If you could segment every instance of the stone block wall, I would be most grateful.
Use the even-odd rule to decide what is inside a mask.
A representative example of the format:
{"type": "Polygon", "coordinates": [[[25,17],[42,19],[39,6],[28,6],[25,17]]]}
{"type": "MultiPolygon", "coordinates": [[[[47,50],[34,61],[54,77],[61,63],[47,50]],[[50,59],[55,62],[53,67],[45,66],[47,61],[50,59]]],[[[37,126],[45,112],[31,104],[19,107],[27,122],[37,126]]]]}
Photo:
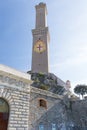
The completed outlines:
{"type": "Polygon", "coordinates": [[[68,113],[68,117],[70,117],[72,121],[75,126],[86,127],[87,130],[87,99],[85,99],[83,100],[72,101],[72,109],[70,113],[69,115],[68,113]]]}
{"type": "Polygon", "coordinates": [[[43,90],[31,87],[30,94],[30,98],[29,103],[30,101],[29,114],[29,126],[30,130],[39,130],[39,127],[40,125],[44,127],[45,130],[52,130],[52,123],[56,128],[58,130],[86,130],[87,128],[87,99],[83,100],[76,100],[78,99],[73,100],[69,98],[68,99],[68,95],[63,96],[59,96],[50,92],[43,90]],[[44,99],[47,103],[47,108],[46,108],[39,106],[39,99],[44,99]]]}
{"type": "Polygon", "coordinates": [[[0,94],[0,98],[2,98],[7,101],[8,104],[10,109],[9,110],[9,117],[8,130],[28,130],[29,126],[28,125],[29,118],[28,120],[29,114],[29,93],[22,91],[18,89],[11,88],[6,86],[0,86],[1,93],[0,94]]]}
{"type": "Polygon", "coordinates": [[[62,101],[62,97],[47,91],[31,87],[30,94],[30,106],[29,111],[30,109],[29,122],[30,130],[39,130],[40,123],[42,125],[43,125],[45,130],[52,130],[52,125],[53,123],[56,127],[56,129],[63,128],[65,128],[66,114],[65,110],[65,106],[62,101]],[[42,99],[46,101],[47,105],[47,107],[46,108],[39,106],[39,99],[42,99]]]}
{"type": "Polygon", "coordinates": [[[58,96],[58,95],[45,90],[40,89],[30,86],[31,83],[29,74],[22,73],[4,66],[0,66],[0,98],[5,100],[8,103],[9,107],[9,116],[8,129],[6,130],[39,130],[40,125],[41,127],[43,126],[45,130],[52,130],[52,128],[56,128],[58,130],[84,130],[82,129],[87,130],[87,99],[81,100],[76,100],[78,99],[73,100],[66,95],[60,96],[58,96]],[[45,102],[40,102],[40,101],[44,101],[45,102]]]}
{"type": "Polygon", "coordinates": [[[1,65],[0,66],[0,98],[5,100],[8,103],[9,107],[9,114],[8,129],[6,130],[29,130],[29,106],[30,90],[30,83],[31,83],[30,79],[30,75],[25,73],[20,72],[5,66],[1,65]]]}

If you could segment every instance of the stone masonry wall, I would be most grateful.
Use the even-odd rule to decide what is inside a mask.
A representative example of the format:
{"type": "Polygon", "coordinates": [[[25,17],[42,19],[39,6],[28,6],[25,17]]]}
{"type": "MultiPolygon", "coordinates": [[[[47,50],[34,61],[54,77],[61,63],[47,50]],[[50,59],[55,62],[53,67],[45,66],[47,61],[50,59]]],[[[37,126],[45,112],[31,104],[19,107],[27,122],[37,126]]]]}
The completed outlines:
{"type": "Polygon", "coordinates": [[[29,93],[22,91],[21,91],[17,89],[12,88],[4,86],[0,86],[1,90],[0,88],[0,98],[2,98],[7,101],[7,104],[8,102],[10,108],[9,119],[8,130],[28,130],[28,126],[29,128],[28,124],[29,108],[29,93]]]}
{"type": "Polygon", "coordinates": [[[29,111],[30,109],[29,122],[29,126],[30,130],[39,130],[39,125],[42,124],[44,125],[44,129],[47,130],[51,130],[52,128],[52,124],[55,124],[56,125],[56,129],[63,128],[65,128],[66,113],[65,112],[65,106],[62,102],[62,98],[59,96],[50,92],[43,90],[31,87],[30,94],[30,106],[29,111]],[[44,99],[47,103],[47,108],[41,107],[39,105],[39,99],[44,99]]]}
{"type": "Polygon", "coordinates": [[[87,99],[83,99],[85,100],[79,100],[70,102],[72,103],[72,108],[70,112],[70,114],[68,114],[68,116],[72,121],[75,126],[86,127],[87,130],[87,99]]]}
{"type": "Polygon", "coordinates": [[[10,68],[2,65],[0,65],[0,98],[3,98],[8,104],[10,109],[9,110],[9,116],[8,129],[6,130],[29,130],[29,106],[30,90],[30,75],[28,74],[23,73],[10,68]]]}

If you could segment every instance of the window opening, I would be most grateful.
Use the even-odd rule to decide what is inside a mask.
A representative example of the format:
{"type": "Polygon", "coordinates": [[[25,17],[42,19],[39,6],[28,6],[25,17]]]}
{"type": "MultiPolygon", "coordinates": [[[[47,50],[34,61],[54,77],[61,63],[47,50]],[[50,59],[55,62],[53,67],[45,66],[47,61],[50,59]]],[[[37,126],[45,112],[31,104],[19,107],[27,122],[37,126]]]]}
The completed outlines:
{"type": "Polygon", "coordinates": [[[56,130],[56,124],[52,123],[52,130],[56,130]]]}
{"type": "Polygon", "coordinates": [[[39,125],[39,130],[44,130],[44,125],[42,124],[39,125]]]}
{"type": "Polygon", "coordinates": [[[47,105],[45,100],[41,99],[39,101],[39,106],[42,107],[47,108],[47,105]]]}

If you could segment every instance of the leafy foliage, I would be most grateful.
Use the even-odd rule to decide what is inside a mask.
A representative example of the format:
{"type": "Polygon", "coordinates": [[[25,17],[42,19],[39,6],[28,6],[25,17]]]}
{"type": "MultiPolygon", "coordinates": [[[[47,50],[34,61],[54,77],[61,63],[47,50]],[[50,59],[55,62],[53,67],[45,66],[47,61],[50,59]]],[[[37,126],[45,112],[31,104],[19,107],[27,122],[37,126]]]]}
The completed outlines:
{"type": "Polygon", "coordinates": [[[78,85],[74,88],[74,92],[79,95],[82,95],[83,98],[83,95],[87,94],[87,85],[78,85]]]}
{"type": "Polygon", "coordinates": [[[41,73],[29,73],[31,74],[31,78],[33,81],[32,86],[36,87],[37,88],[44,89],[42,90],[47,90],[54,93],[61,95],[66,91],[64,87],[65,86],[59,85],[59,81],[57,77],[55,75],[48,73],[50,74],[46,74],[39,72],[41,73]]]}
{"type": "Polygon", "coordinates": [[[39,88],[44,90],[48,90],[48,87],[50,87],[43,84],[41,84],[39,88]]]}

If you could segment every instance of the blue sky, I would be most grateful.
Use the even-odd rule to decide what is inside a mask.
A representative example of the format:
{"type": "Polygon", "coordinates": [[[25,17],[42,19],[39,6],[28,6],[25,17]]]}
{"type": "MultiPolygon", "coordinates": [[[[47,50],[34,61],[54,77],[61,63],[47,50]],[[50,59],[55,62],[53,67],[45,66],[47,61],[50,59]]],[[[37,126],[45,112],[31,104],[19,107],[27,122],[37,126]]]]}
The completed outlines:
{"type": "Polygon", "coordinates": [[[43,2],[47,4],[48,14],[47,19],[50,32],[49,57],[49,62],[50,72],[54,73],[55,74],[60,78],[65,81],[68,79],[70,80],[73,87],[78,84],[87,84],[87,0],[54,0],[56,1],[48,0],[42,0],[44,1],[36,0],[0,0],[0,64],[3,64],[11,67],[21,71],[25,72],[31,69],[32,39],[32,35],[31,30],[35,28],[35,10],[34,6],[40,2],[43,2]]]}

